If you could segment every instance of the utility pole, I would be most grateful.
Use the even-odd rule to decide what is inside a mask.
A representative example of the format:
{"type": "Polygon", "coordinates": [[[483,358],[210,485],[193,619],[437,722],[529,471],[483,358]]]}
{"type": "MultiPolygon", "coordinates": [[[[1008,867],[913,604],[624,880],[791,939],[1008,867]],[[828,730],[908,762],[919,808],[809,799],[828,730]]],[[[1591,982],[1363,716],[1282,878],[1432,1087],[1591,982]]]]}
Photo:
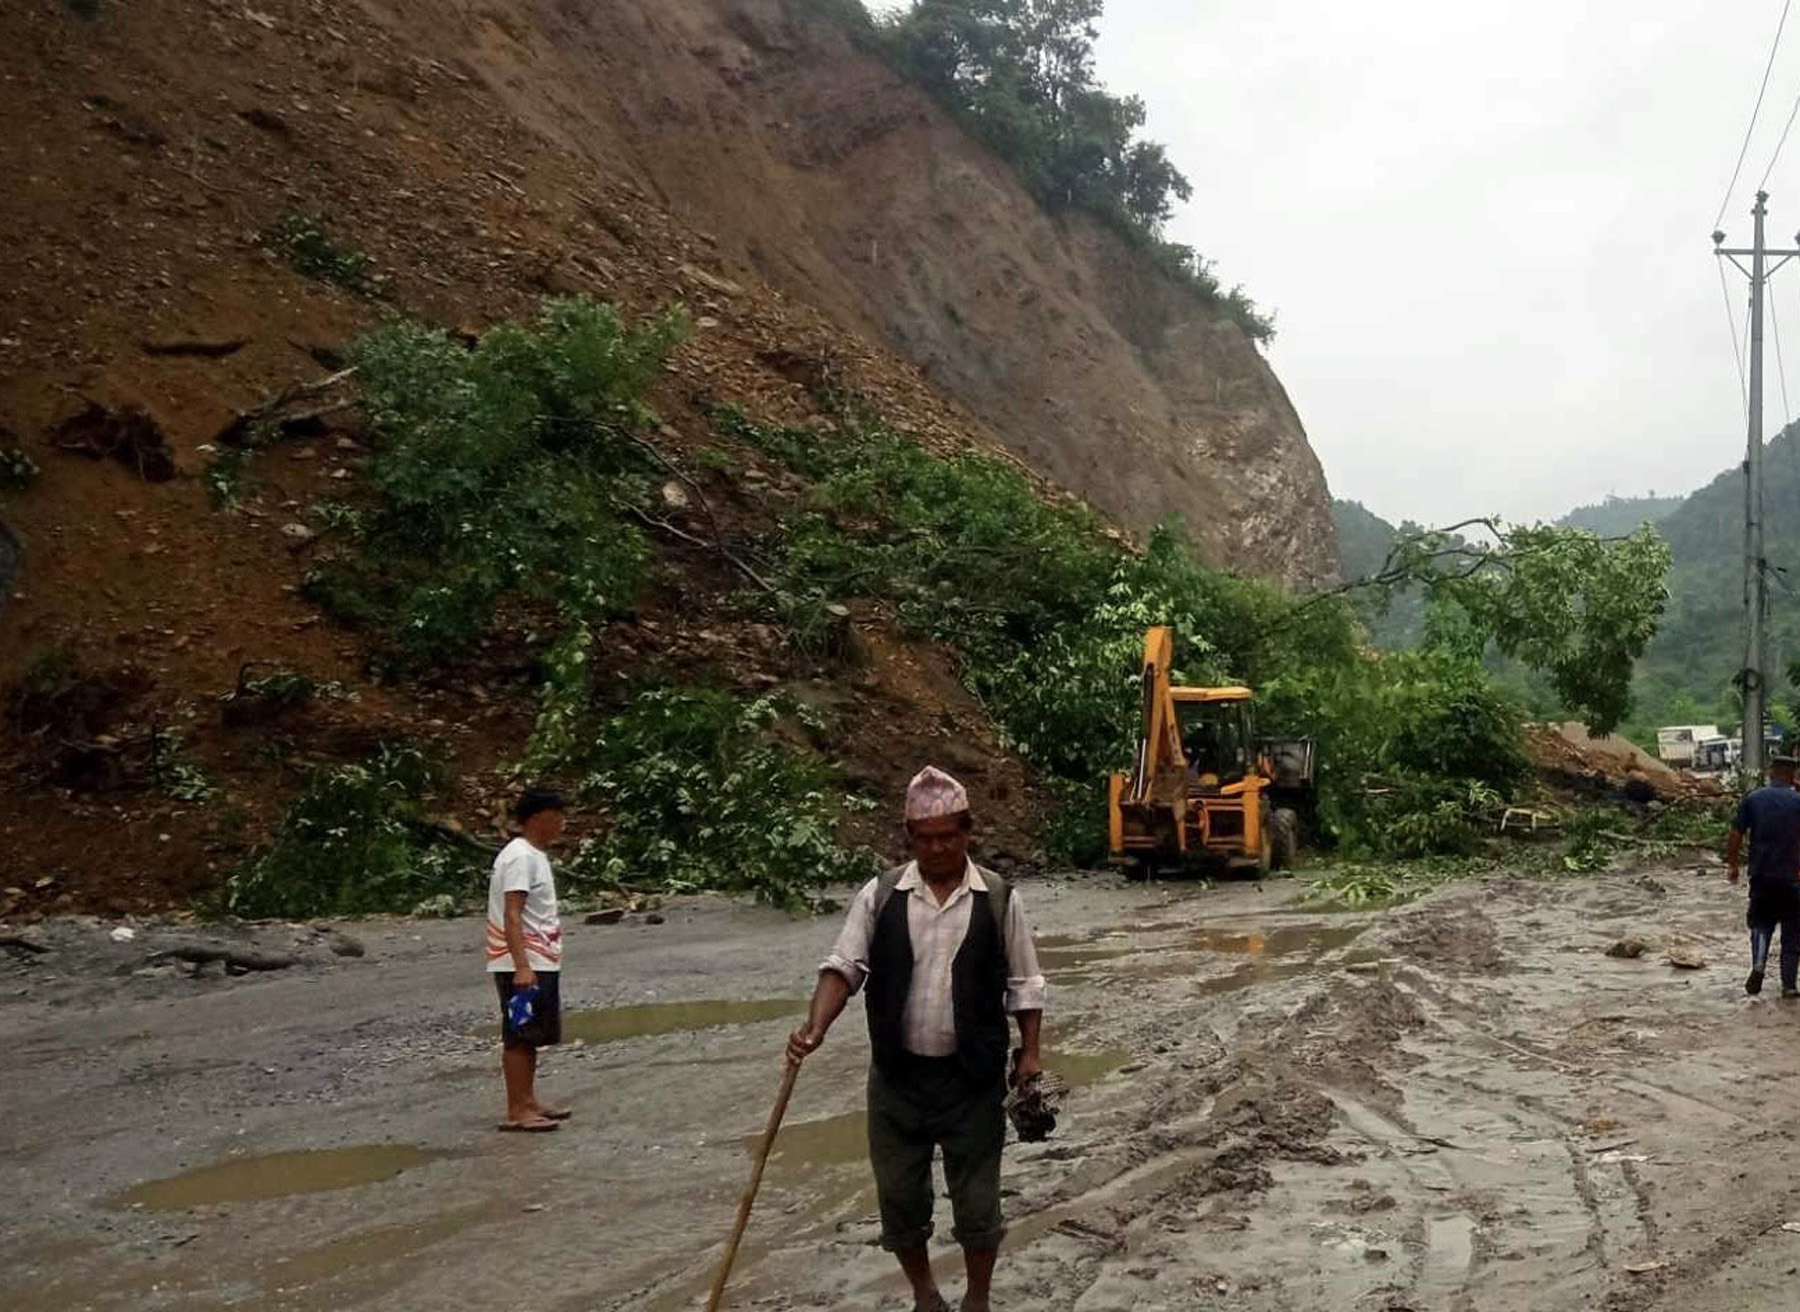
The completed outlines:
{"type": "Polygon", "coordinates": [[[1766,687],[1764,675],[1764,623],[1766,615],[1766,561],[1764,551],[1763,498],[1763,316],[1765,286],[1775,271],[1800,255],[1800,249],[1769,251],[1765,244],[1766,192],[1758,191],[1752,213],[1755,232],[1751,249],[1725,249],[1723,232],[1713,232],[1715,254],[1728,260],[1750,281],[1750,320],[1747,409],[1748,413],[1744,547],[1747,629],[1744,667],[1737,678],[1745,698],[1741,770],[1754,783],[1761,783],[1766,768],[1763,726],[1766,707],[1766,687]],[[1752,263],[1747,270],[1738,257],[1748,257],[1752,263]]]}

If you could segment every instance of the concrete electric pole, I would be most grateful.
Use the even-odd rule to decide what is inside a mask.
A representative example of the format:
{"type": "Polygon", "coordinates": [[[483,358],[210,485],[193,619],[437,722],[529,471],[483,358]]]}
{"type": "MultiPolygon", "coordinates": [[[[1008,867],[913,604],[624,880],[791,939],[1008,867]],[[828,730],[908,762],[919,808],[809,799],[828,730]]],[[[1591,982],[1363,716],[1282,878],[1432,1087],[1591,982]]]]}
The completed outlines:
{"type": "Polygon", "coordinates": [[[1800,249],[1769,251],[1765,245],[1766,192],[1758,192],[1753,210],[1754,234],[1751,249],[1725,249],[1725,233],[1714,231],[1715,254],[1730,261],[1750,281],[1750,320],[1747,409],[1748,413],[1744,552],[1747,631],[1745,663],[1739,677],[1744,699],[1742,771],[1754,783],[1760,783],[1766,773],[1764,726],[1767,693],[1764,674],[1764,624],[1766,613],[1766,562],[1764,554],[1763,496],[1763,315],[1765,286],[1775,271],[1800,255],[1800,249]],[[1749,269],[1740,262],[1740,256],[1751,260],[1749,269]]]}

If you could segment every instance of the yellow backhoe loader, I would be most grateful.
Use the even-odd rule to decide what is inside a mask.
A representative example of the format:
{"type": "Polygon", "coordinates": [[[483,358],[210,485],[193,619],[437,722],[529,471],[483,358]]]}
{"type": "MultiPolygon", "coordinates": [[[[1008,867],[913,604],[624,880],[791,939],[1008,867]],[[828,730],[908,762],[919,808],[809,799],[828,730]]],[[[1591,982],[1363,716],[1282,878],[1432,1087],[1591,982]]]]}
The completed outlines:
{"type": "Polygon", "coordinates": [[[1157,626],[1146,635],[1142,676],[1140,725],[1132,772],[1112,776],[1108,792],[1111,858],[1135,877],[1146,877],[1159,868],[1189,868],[1211,864],[1263,874],[1291,864],[1299,847],[1301,813],[1310,809],[1315,751],[1309,739],[1262,739],[1256,732],[1253,691],[1245,687],[1175,687],[1171,682],[1174,636],[1171,627],[1157,626]]]}

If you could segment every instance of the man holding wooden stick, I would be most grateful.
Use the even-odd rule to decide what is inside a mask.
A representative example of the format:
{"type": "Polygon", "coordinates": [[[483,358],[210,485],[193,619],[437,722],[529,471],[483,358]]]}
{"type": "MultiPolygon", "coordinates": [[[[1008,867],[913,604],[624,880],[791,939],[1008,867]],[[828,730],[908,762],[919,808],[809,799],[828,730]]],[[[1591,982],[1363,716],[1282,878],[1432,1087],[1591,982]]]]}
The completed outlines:
{"type": "Polygon", "coordinates": [[[943,772],[927,766],[909,785],[904,816],[915,859],[871,881],[859,891],[832,952],[822,964],[808,1018],[788,1039],[788,1060],[797,1064],[818,1048],[853,993],[864,990],[873,1058],[868,1084],[868,1136],[885,1248],[894,1253],[913,1288],[916,1312],[949,1312],[932,1274],[927,1244],[933,1232],[932,1155],[941,1147],[957,1242],[964,1249],[967,1283],[962,1312],[988,1312],[991,1278],[1004,1230],[999,1199],[1011,1014],[1020,1033],[1013,1082],[1022,1084],[1040,1072],[1040,1023],[1046,990],[1020,900],[1003,880],[968,859],[972,818],[964,786],[943,772]]]}

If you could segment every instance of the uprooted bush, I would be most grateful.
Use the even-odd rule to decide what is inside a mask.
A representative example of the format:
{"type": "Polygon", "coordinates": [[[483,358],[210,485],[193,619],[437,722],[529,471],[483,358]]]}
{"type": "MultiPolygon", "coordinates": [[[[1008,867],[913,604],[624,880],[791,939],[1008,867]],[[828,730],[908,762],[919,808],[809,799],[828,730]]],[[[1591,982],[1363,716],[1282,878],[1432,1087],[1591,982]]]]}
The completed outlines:
{"type": "Polygon", "coordinates": [[[332,543],[307,579],[308,593],[339,617],[384,635],[400,665],[441,663],[469,650],[490,630],[498,602],[509,594],[553,608],[567,624],[597,620],[629,603],[642,578],[648,551],[641,533],[620,515],[639,493],[644,461],[631,439],[650,417],[640,398],[685,327],[673,314],[633,330],[611,306],[577,298],[550,302],[531,324],[500,324],[470,350],[444,333],[407,320],[389,323],[360,338],[351,351],[369,424],[368,484],[375,502],[359,515],[336,515],[332,543]]]}
{"type": "Polygon", "coordinates": [[[240,916],[293,918],[411,911],[421,901],[444,894],[467,895],[479,889],[481,871],[466,852],[424,841],[420,824],[420,804],[443,784],[442,768],[417,746],[386,744],[364,762],[318,768],[283,816],[270,843],[227,879],[215,896],[215,910],[240,916]]]}
{"type": "Polygon", "coordinates": [[[768,697],[745,700],[721,689],[645,688],[597,728],[584,760],[583,794],[602,804],[609,818],[604,833],[583,843],[569,867],[572,884],[680,893],[708,889],[751,893],[778,906],[801,907],[811,904],[822,887],[866,875],[874,868],[871,855],[841,847],[836,835],[839,814],[859,801],[847,794],[836,771],[816,753],[787,741],[776,732],[778,719],[803,717],[802,709],[768,697]]]}

